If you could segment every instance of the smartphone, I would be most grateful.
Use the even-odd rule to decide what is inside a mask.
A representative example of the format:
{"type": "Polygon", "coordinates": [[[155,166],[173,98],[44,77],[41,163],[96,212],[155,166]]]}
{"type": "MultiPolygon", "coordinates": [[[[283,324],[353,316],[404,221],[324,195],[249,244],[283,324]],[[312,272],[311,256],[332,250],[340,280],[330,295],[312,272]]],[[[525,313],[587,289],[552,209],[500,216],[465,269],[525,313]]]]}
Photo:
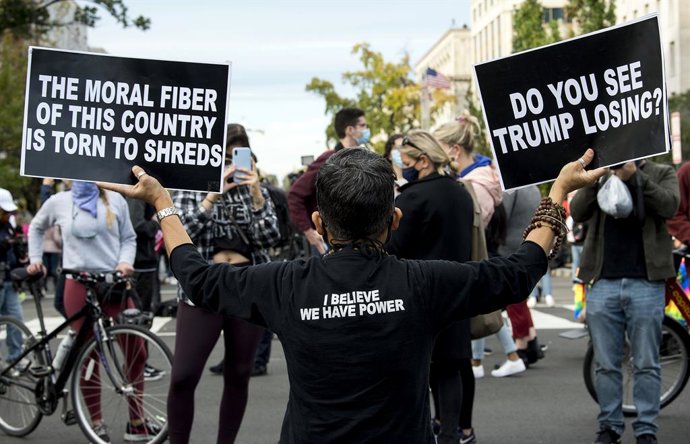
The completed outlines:
{"type": "MultiPolygon", "coordinates": [[[[250,148],[246,147],[234,147],[232,153],[232,159],[233,165],[235,165],[237,169],[243,168],[248,170],[252,170],[252,161],[251,152],[250,148]]],[[[240,182],[244,180],[244,175],[241,171],[236,171],[233,176],[233,182],[240,182]]]]}

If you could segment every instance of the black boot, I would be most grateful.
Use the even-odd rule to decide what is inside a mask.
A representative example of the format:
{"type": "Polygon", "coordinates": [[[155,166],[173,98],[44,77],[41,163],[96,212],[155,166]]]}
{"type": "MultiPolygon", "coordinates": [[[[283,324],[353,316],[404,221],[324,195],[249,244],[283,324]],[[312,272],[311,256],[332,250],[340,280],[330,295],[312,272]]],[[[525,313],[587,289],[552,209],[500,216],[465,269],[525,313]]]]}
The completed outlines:
{"type": "Polygon", "coordinates": [[[535,338],[529,341],[527,345],[527,357],[530,364],[536,363],[540,359],[544,359],[545,355],[542,349],[539,344],[538,340],[535,336],[535,338]]]}
{"type": "Polygon", "coordinates": [[[219,375],[223,374],[223,370],[224,362],[222,359],[218,364],[213,366],[209,367],[210,372],[214,374],[219,375]]]}
{"type": "Polygon", "coordinates": [[[530,361],[529,360],[528,355],[528,351],[525,349],[519,349],[518,348],[517,353],[520,359],[524,362],[525,366],[525,368],[529,368],[530,361]]]}

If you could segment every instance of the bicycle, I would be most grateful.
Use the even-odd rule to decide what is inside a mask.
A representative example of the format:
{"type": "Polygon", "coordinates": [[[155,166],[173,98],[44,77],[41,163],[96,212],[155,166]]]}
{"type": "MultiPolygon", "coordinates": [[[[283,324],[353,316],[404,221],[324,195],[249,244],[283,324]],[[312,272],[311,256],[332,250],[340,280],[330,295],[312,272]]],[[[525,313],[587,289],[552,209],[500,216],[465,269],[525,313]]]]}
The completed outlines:
{"type": "Polygon", "coordinates": [[[118,273],[97,273],[62,269],[63,273],[86,286],[86,302],[83,308],[48,334],[46,329],[39,295],[41,291],[38,283],[42,275],[28,275],[25,268],[12,271],[13,278],[19,282],[25,282],[34,298],[40,328],[36,336],[19,320],[9,317],[0,317],[0,430],[11,436],[23,437],[35,430],[43,416],[55,414],[61,399],[63,403],[61,419],[67,425],[78,423],[84,435],[93,443],[116,442],[115,436],[125,436],[127,429],[124,424],[135,415],[137,419],[146,421],[156,433],[146,437],[147,443],[161,443],[166,439],[168,426],[166,412],[168,380],[172,366],[172,353],[160,339],[149,331],[131,323],[136,321],[134,314],[124,312],[119,315],[121,324],[103,314],[97,288],[104,285],[109,291],[128,282],[118,273]],[[62,364],[54,369],[50,341],[77,319],[85,320],[62,364]],[[162,370],[163,377],[155,381],[145,381],[142,367],[147,363],[162,370]],[[95,418],[100,417],[108,427],[111,441],[101,440],[95,418]],[[21,348],[11,357],[13,344],[21,348]],[[73,410],[69,409],[68,396],[70,398],[73,410]]]}

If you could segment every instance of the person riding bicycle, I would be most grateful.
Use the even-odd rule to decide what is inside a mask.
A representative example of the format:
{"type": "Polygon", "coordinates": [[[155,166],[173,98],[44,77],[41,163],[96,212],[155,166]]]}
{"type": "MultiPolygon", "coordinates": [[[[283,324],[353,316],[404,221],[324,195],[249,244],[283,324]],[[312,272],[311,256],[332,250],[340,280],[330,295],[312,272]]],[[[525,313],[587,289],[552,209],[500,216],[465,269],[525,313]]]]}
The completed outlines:
{"type": "Polygon", "coordinates": [[[605,210],[599,203],[598,194],[608,190],[598,182],[577,192],[569,204],[574,223],[590,221],[582,254],[578,278],[591,285],[587,295],[587,321],[597,363],[595,382],[600,412],[598,416],[599,428],[595,444],[619,443],[625,427],[622,405],[623,381],[621,368],[626,333],[633,353],[634,399],[637,415],[632,425],[638,444],[657,443],[657,418],[660,408],[661,375],[660,352],[665,302],[665,279],[675,276],[672,254],[672,242],[664,221],[674,216],[680,203],[678,180],[672,167],[644,160],[613,166],[607,180],[622,180],[629,192],[633,205],[630,214],[619,213],[620,205],[605,210]]]}
{"type": "MultiPolygon", "coordinates": [[[[100,189],[92,182],[81,182],[75,181],[71,190],[58,193],[49,198],[36,214],[29,228],[29,273],[46,273],[42,258],[43,234],[47,228],[54,225],[60,226],[62,236],[64,268],[96,272],[118,271],[125,276],[132,275],[136,249],[136,235],[132,226],[126,201],[122,196],[114,192],[100,189]]],[[[97,365],[93,376],[87,381],[83,381],[84,397],[90,400],[88,407],[94,431],[104,442],[110,442],[107,425],[103,423],[100,398],[100,385],[97,365]]],[[[141,440],[158,433],[158,427],[142,416],[141,399],[135,398],[130,405],[130,416],[125,435],[125,440],[141,440]]],[[[86,286],[69,277],[65,282],[64,301],[67,317],[74,315],[85,305],[86,286]]],[[[133,354],[139,347],[127,347],[128,375],[132,380],[141,381],[141,387],[136,388],[143,390],[143,373],[147,353],[133,354]]],[[[105,316],[116,317],[122,309],[122,303],[103,303],[102,308],[105,316]]],[[[81,318],[72,323],[71,328],[78,332],[85,320],[81,318]]],[[[135,306],[129,299],[126,303],[129,309],[135,306]]]]}
{"type": "Polygon", "coordinates": [[[210,264],[198,252],[174,210],[173,201],[157,180],[135,165],[132,171],[139,181],[135,186],[106,184],[102,185],[153,204],[162,216],[161,224],[173,271],[190,299],[198,306],[269,327],[282,339],[290,382],[290,394],[280,439],[281,444],[312,442],[327,443],[392,442],[433,443],[428,388],[430,358],[435,335],[449,323],[525,299],[547,268],[547,254],[554,247],[554,233],[564,236],[565,211],[558,205],[569,191],[595,181],[605,170],[584,171],[595,155],[589,149],[581,159],[565,165],[527,230],[525,243],[513,256],[479,262],[459,263],[447,261],[401,260],[387,254],[382,246],[398,225],[403,213],[394,207],[394,173],[389,163],[378,154],[355,148],[336,152],[321,168],[316,183],[318,209],[311,217],[318,231],[331,246],[331,252],[321,257],[243,267],[226,264],[210,264]]]}

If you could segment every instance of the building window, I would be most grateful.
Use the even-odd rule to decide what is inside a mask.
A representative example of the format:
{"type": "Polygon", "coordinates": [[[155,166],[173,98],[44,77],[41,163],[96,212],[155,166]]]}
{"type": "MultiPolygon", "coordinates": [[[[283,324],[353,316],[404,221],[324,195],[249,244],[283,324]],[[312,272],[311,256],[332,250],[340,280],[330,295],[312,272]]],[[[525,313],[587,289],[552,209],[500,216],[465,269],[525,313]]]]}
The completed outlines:
{"type": "Polygon", "coordinates": [[[565,20],[565,13],[564,8],[543,8],[543,19],[545,23],[547,23],[553,20],[565,20]]]}

